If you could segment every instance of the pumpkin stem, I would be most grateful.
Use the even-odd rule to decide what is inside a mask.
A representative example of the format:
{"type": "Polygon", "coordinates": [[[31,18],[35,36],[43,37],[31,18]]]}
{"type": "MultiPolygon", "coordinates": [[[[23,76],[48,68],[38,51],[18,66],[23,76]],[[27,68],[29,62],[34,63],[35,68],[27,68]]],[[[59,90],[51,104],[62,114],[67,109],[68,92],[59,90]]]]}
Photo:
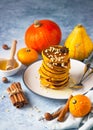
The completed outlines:
{"type": "Polygon", "coordinates": [[[72,101],[74,105],[75,103],[76,105],[77,101],[75,99],[72,101]]]}
{"type": "Polygon", "coordinates": [[[41,25],[40,21],[39,20],[35,20],[34,23],[34,27],[40,27],[41,25]]]}
{"type": "Polygon", "coordinates": [[[32,51],[28,48],[25,50],[28,52],[32,51]]]}
{"type": "Polygon", "coordinates": [[[79,29],[80,28],[84,26],[82,24],[78,24],[79,29]]]}

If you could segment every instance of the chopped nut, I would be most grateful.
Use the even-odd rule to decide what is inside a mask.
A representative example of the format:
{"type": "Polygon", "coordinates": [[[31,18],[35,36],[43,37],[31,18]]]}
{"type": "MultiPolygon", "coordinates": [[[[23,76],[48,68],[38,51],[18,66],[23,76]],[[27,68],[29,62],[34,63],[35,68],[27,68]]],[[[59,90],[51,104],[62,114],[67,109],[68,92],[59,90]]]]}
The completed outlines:
{"type": "Polygon", "coordinates": [[[2,77],[2,82],[4,83],[8,83],[8,79],[6,77],[2,77]]]}
{"type": "Polygon", "coordinates": [[[4,99],[5,97],[6,96],[2,95],[1,99],[4,99]]]}
{"type": "Polygon", "coordinates": [[[9,48],[7,44],[3,44],[2,47],[3,49],[8,50],[9,48]]]}

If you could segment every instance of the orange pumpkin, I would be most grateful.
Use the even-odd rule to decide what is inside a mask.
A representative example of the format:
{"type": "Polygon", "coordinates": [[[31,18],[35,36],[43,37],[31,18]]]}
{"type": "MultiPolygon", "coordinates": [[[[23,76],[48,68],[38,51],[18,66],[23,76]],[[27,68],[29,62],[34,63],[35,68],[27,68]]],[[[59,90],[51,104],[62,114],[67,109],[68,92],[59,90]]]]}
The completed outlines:
{"type": "Polygon", "coordinates": [[[27,46],[27,47],[32,48],[39,52],[40,52],[44,49],[45,49],[50,46],[52,45],[56,45],[60,43],[62,35],[61,30],[58,25],[54,22],[50,20],[39,20],[41,21],[36,20],[35,22],[34,20],[34,24],[30,25],[26,31],[25,34],[25,42],[27,46]]]}
{"type": "Polygon", "coordinates": [[[90,100],[87,96],[80,94],[73,96],[71,100],[70,101],[69,105],[69,109],[72,115],[76,117],[82,117],[86,115],[90,112],[92,105],[90,100]]]}
{"type": "Polygon", "coordinates": [[[26,65],[30,65],[30,64],[38,59],[38,54],[34,49],[24,48],[20,48],[22,49],[18,50],[17,55],[18,59],[22,64],[26,65]]]}

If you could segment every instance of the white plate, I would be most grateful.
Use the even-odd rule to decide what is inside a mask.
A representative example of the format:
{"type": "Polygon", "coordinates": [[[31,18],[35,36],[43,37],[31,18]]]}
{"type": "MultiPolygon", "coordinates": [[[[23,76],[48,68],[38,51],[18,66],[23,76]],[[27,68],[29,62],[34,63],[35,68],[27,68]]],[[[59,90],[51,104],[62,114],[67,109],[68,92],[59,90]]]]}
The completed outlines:
{"type": "MultiPolygon", "coordinates": [[[[39,61],[38,61],[30,65],[25,71],[23,76],[23,80],[26,86],[33,92],[40,95],[48,98],[59,99],[67,99],[71,94],[75,95],[78,94],[83,94],[85,93],[93,87],[93,75],[92,73],[90,77],[85,80],[84,79],[83,85],[85,86],[81,89],[78,89],[64,88],[61,90],[54,90],[49,88],[41,87],[39,78],[39,74],[38,71],[42,63],[42,60],[41,60],[39,61]]],[[[84,68],[85,64],[79,61],[72,59],[71,60],[71,66],[70,73],[71,77],[75,79],[78,83],[80,79],[83,74],[84,70],[84,68]]]]}

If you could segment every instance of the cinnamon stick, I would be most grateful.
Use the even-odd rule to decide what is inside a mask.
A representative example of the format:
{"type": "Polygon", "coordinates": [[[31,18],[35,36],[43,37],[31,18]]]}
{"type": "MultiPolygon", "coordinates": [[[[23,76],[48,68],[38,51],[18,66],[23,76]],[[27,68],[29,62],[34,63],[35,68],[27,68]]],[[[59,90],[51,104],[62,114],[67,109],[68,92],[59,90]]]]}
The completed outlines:
{"type": "MultiPolygon", "coordinates": [[[[14,106],[15,106],[15,101],[14,96],[10,96],[10,100],[11,100],[14,106]]],[[[8,93],[11,93],[11,89],[9,88],[7,89],[8,93]]]]}
{"type": "Polygon", "coordinates": [[[13,84],[11,84],[10,88],[10,92],[11,96],[13,96],[15,104],[14,102],[15,107],[18,102],[19,102],[17,97],[16,94],[11,94],[16,91],[13,89],[13,84]]]}
{"type": "Polygon", "coordinates": [[[20,89],[17,88],[17,83],[13,83],[12,87],[13,89],[14,90],[18,93],[15,94],[18,100],[16,104],[16,107],[19,108],[23,106],[24,105],[23,102],[24,98],[23,100],[21,97],[20,89]]]}
{"type": "Polygon", "coordinates": [[[61,122],[63,121],[66,114],[69,110],[69,103],[71,99],[73,96],[71,95],[67,101],[64,107],[61,111],[59,115],[57,120],[61,122]]]}
{"type": "Polygon", "coordinates": [[[22,89],[18,88],[18,83],[15,83],[14,86],[16,91],[20,91],[17,93],[17,96],[20,102],[24,102],[24,99],[21,94],[21,90],[22,89]]]}
{"type": "MultiPolygon", "coordinates": [[[[20,92],[20,97],[22,101],[23,102],[25,103],[23,104],[28,104],[27,98],[25,96],[23,92],[23,91],[20,92]]],[[[21,85],[18,81],[16,84],[18,88],[18,89],[22,90],[21,86],[21,85]]]]}

